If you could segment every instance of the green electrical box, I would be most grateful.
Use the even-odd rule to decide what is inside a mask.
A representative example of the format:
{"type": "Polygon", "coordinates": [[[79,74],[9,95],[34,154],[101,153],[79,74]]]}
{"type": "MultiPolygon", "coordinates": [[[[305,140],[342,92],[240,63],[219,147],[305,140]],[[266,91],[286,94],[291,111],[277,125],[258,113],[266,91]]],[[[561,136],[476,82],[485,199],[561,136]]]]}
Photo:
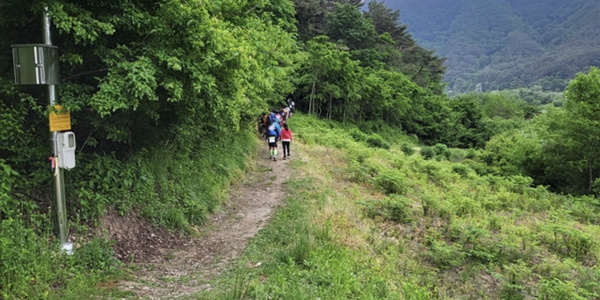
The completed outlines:
{"type": "Polygon", "coordinates": [[[17,45],[11,45],[13,57],[15,80],[15,85],[54,85],[59,84],[59,74],[58,47],[49,45],[39,44],[19,44],[17,45]]]}

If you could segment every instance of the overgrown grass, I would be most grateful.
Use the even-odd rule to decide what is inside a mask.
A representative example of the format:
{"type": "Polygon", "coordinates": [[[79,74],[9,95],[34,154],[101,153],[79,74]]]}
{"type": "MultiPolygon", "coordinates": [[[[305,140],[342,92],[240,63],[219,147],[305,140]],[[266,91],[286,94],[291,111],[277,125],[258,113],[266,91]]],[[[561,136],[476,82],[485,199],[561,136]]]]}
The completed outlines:
{"type": "Polygon", "coordinates": [[[194,226],[203,224],[209,213],[217,208],[227,196],[230,182],[241,177],[248,167],[248,156],[255,152],[256,134],[248,130],[225,137],[212,137],[209,142],[200,143],[200,139],[183,139],[180,143],[144,150],[124,160],[119,160],[112,154],[102,155],[78,156],[77,168],[66,173],[68,215],[72,233],[76,231],[76,236],[84,237],[73,242],[76,248],[72,256],[62,254],[53,232],[53,214],[32,200],[22,199],[23,194],[14,192],[13,187],[19,175],[0,159],[0,256],[0,299],[79,299],[83,297],[120,298],[125,296],[111,287],[111,281],[123,276],[121,263],[115,259],[111,241],[87,237],[88,224],[97,224],[100,217],[109,210],[115,210],[122,214],[139,213],[162,227],[184,231],[194,226]]]}
{"type": "MultiPolygon", "coordinates": [[[[287,205],[257,237],[234,268],[233,273],[215,281],[215,289],[200,296],[207,299],[434,299],[460,298],[481,299],[594,299],[600,297],[600,271],[595,267],[600,253],[600,229],[597,218],[600,207],[596,199],[588,197],[578,198],[552,194],[545,188],[532,186],[531,178],[520,176],[504,177],[479,175],[471,167],[473,155],[437,146],[438,159],[426,160],[420,155],[406,155],[400,147],[392,146],[390,150],[370,147],[356,130],[347,131],[335,125],[297,114],[289,123],[299,138],[295,143],[304,155],[292,161],[295,176],[286,186],[290,194],[287,205]]],[[[391,145],[403,144],[392,141],[391,145]]]]}

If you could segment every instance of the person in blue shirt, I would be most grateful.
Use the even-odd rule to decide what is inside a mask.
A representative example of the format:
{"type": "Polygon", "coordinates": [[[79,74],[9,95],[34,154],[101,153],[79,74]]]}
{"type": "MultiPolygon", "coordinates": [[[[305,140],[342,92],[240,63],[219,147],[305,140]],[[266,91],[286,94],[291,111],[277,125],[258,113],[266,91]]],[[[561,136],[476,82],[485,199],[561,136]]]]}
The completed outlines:
{"type": "Polygon", "coordinates": [[[277,121],[276,121],[268,127],[266,134],[266,140],[269,146],[270,159],[271,159],[276,162],[277,152],[277,141],[279,140],[281,133],[281,129],[277,121]]]}

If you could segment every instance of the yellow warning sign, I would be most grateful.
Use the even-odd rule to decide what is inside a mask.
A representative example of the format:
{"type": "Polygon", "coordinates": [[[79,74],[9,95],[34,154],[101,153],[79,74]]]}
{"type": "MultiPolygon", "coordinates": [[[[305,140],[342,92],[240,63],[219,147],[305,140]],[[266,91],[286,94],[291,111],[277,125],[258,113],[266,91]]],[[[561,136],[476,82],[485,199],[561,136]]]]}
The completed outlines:
{"type": "Polygon", "coordinates": [[[50,130],[51,132],[56,131],[62,131],[71,130],[71,125],[70,112],[66,111],[61,111],[63,106],[57,105],[54,106],[54,111],[50,112],[49,116],[50,130]]]}

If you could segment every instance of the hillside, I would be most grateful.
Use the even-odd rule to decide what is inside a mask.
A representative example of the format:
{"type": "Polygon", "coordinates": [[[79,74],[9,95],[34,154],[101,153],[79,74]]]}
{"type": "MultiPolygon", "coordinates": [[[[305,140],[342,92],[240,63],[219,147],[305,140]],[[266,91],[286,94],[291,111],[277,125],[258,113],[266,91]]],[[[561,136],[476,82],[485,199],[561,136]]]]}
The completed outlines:
{"type": "MultiPolygon", "coordinates": [[[[502,299],[597,299],[600,289],[597,283],[600,273],[597,268],[599,227],[597,210],[587,197],[569,197],[551,193],[543,186],[532,187],[526,177],[481,176],[473,167],[478,155],[459,149],[435,148],[442,153],[432,157],[393,145],[390,149],[375,148],[367,142],[372,135],[342,124],[300,115],[289,121],[297,137],[293,146],[294,155],[288,166],[292,173],[283,187],[289,195],[269,223],[252,239],[248,247],[227,272],[211,282],[213,289],[201,291],[197,296],[201,299],[502,299]]],[[[409,141],[409,137],[398,137],[395,142],[409,141]]],[[[266,153],[259,159],[266,160],[266,153]]]]}
{"type": "Polygon", "coordinates": [[[385,0],[387,6],[401,11],[401,22],[407,25],[414,38],[424,46],[447,58],[446,64],[448,69],[444,80],[449,83],[448,89],[460,92],[472,91],[478,83],[482,83],[484,90],[505,89],[539,84],[548,90],[562,90],[568,81],[578,72],[585,71],[592,65],[600,65],[600,21],[597,17],[600,13],[600,2],[592,0],[563,1],[553,0],[463,0],[454,1],[432,0],[385,0]]]}

